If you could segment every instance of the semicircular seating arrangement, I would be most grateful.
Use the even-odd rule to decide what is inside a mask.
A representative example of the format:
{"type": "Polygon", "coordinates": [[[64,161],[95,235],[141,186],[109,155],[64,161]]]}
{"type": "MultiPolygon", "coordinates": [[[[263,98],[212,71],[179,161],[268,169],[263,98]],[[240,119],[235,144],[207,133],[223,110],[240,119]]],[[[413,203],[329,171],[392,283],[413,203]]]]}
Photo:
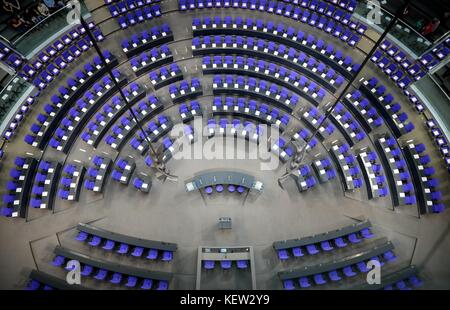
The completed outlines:
{"type": "Polygon", "coordinates": [[[3,119],[0,146],[1,216],[0,243],[6,247],[1,256],[5,289],[21,287],[28,290],[109,289],[141,290],[194,289],[269,289],[286,290],[325,289],[398,290],[444,288],[448,280],[447,247],[440,242],[448,233],[446,220],[450,199],[450,154],[447,118],[421,89],[420,84],[447,62],[450,54],[450,37],[430,43],[430,48],[417,53],[420,34],[414,47],[401,38],[395,30],[383,35],[382,29],[366,21],[367,1],[354,0],[106,0],[85,2],[89,17],[86,26],[68,25],[49,35],[35,50],[22,57],[15,46],[0,42],[0,64],[14,69],[29,89],[21,96],[2,95],[0,99],[9,102],[8,110],[0,104],[3,119]],[[366,282],[369,272],[382,270],[381,282],[373,284],[366,282]],[[82,283],[69,285],[64,275],[79,271],[82,283]]]}

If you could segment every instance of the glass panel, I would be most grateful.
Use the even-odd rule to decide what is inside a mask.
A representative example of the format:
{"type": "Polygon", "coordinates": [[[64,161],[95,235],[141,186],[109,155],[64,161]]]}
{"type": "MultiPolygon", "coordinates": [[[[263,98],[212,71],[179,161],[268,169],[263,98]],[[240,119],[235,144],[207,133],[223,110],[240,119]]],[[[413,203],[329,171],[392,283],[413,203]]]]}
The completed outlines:
{"type": "MultiPolygon", "coordinates": [[[[417,58],[431,46],[431,42],[423,36],[412,27],[402,21],[398,21],[394,27],[387,36],[387,38],[394,41],[397,45],[417,58]]],[[[377,31],[381,34],[386,28],[393,18],[394,15],[392,14],[384,8],[377,5],[378,1],[374,2],[369,0],[359,1],[355,11],[354,16],[366,23],[373,29],[377,31]]],[[[401,3],[398,3],[398,6],[390,6],[389,9],[393,12],[397,10],[401,3]]],[[[392,5],[392,1],[388,3],[392,5]]]]}
{"type": "Polygon", "coordinates": [[[0,122],[1,128],[0,132],[2,132],[4,128],[5,124],[3,124],[3,121],[8,114],[11,109],[22,95],[32,86],[22,78],[17,75],[12,77],[6,85],[0,92],[0,122]]]}
{"type": "MultiPolygon", "coordinates": [[[[61,7],[51,14],[38,22],[19,36],[15,35],[13,40],[10,41],[17,50],[22,53],[25,57],[29,58],[33,56],[35,50],[40,49],[51,42],[74,25],[68,23],[68,14],[70,11],[70,4],[65,7],[61,7]]],[[[79,1],[82,15],[86,18],[91,15],[90,14],[84,2],[85,1],[79,1]]]]}

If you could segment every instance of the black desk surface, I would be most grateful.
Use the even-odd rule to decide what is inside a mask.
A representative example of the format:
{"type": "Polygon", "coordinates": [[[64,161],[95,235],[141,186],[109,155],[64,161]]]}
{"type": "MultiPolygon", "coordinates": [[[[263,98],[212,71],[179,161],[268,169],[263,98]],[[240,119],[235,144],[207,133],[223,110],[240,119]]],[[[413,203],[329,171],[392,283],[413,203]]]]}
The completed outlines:
{"type": "Polygon", "coordinates": [[[80,223],[76,226],[78,230],[107,239],[135,246],[144,247],[144,248],[161,250],[173,252],[177,250],[177,244],[173,243],[164,242],[145,239],[140,238],[116,233],[97,227],[84,223],[80,223]]]}
{"type": "Polygon", "coordinates": [[[379,101],[377,97],[372,93],[368,87],[362,84],[359,88],[359,89],[367,98],[377,110],[378,111],[385,122],[391,130],[392,134],[397,138],[399,138],[403,134],[392,117],[392,116],[386,108],[383,103],[379,101]]]}
{"type": "Polygon", "coordinates": [[[393,244],[391,242],[387,242],[381,245],[377,246],[371,249],[349,256],[341,260],[328,263],[311,266],[307,266],[302,268],[294,269],[278,272],[278,275],[281,280],[298,278],[306,276],[309,276],[334,270],[358,263],[359,262],[368,260],[375,256],[382,254],[394,248],[393,244]]]}
{"type": "Polygon", "coordinates": [[[286,249],[308,245],[318,243],[323,241],[330,240],[347,235],[353,233],[357,232],[365,228],[371,227],[371,224],[369,220],[361,222],[338,229],[310,236],[297,239],[292,239],[281,241],[277,241],[273,243],[274,250],[286,249]]]}
{"type": "Polygon", "coordinates": [[[218,28],[200,29],[193,30],[194,36],[211,35],[217,34],[218,35],[235,35],[250,36],[273,40],[274,41],[299,50],[320,60],[331,67],[342,75],[348,80],[352,78],[353,73],[348,71],[343,67],[339,65],[337,61],[331,59],[327,56],[316,50],[306,45],[302,44],[302,41],[294,41],[294,40],[258,30],[233,28],[222,28],[218,28]]]}
{"type": "Polygon", "coordinates": [[[95,81],[96,81],[106,74],[108,68],[111,69],[118,65],[118,61],[114,56],[111,61],[105,66],[95,72],[92,76],[88,76],[83,84],[78,87],[75,91],[71,93],[69,98],[63,102],[63,106],[58,110],[57,109],[56,114],[50,121],[50,123],[46,130],[43,134],[39,141],[38,148],[43,149],[46,147],[54,132],[58,127],[61,121],[67,113],[69,109],[73,106],[77,99],[79,99],[86,91],[92,87],[95,81]]]}

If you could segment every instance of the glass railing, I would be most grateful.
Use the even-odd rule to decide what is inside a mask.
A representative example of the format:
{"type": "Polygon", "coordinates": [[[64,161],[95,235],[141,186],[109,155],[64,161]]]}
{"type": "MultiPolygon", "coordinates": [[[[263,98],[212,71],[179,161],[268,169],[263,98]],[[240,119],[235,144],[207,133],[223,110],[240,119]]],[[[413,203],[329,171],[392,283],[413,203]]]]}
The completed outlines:
{"type": "MultiPolygon", "coordinates": [[[[21,53],[28,58],[34,55],[34,52],[41,49],[50,43],[57,37],[72,27],[71,21],[72,11],[72,5],[68,4],[34,25],[31,29],[28,30],[17,38],[11,41],[11,44],[21,53]]],[[[87,18],[90,14],[83,0],[79,0],[81,13],[83,17],[87,18]]]]}
{"type": "MultiPolygon", "coordinates": [[[[399,19],[387,36],[388,40],[393,40],[400,47],[417,58],[426,51],[430,47],[432,43],[411,26],[400,20],[399,19]]],[[[382,7],[379,6],[380,1],[360,0],[355,10],[354,16],[361,20],[377,31],[381,34],[387,27],[392,20],[394,15],[382,7]]],[[[398,10],[397,6],[391,9],[398,10]]]]}
{"type": "MultiPolygon", "coordinates": [[[[6,118],[12,107],[14,107],[17,102],[31,86],[31,85],[22,78],[17,75],[12,77],[6,86],[0,92],[0,125],[2,129],[4,126],[3,121],[7,121],[10,119],[6,118]]],[[[3,131],[1,129],[0,133],[3,131]]]]}

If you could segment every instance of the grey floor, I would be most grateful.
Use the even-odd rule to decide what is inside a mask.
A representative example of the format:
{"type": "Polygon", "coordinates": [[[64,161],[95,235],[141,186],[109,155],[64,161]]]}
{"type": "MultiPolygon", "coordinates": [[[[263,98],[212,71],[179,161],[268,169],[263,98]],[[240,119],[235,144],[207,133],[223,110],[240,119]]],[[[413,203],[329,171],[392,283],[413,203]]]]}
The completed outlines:
{"type": "MultiPolygon", "coordinates": [[[[97,257],[149,269],[168,271],[175,273],[170,289],[194,289],[198,246],[253,246],[257,289],[282,289],[281,283],[275,274],[281,270],[320,263],[340,258],[370,247],[375,243],[392,240],[399,260],[383,272],[394,271],[413,263],[421,268],[420,275],[424,280],[426,288],[450,288],[450,267],[447,256],[450,251],[450,212],[418,216],[416,206],[404,206],[393,209],[389,197],[368,201],[365,188],[354,192],[344,192],[338,178],[300,195],[293,181],[286,181],[283,191],[276,180],[285,172],[286,166],[282,165],[273,171],[261,171],[259,160],[171,160],[168,164],[169,171],[180,178],[178,182],[162,182],[155,178],[155,172],[144,164],[144,158],[127,144],[119,155],[133,155],[137,164],[137,170],[153,176],[153,186],[149,194],[137,192],[133,187],[119,184],[108,178],[103,194],[95,194],[83,189],[79,202],[73,203],[56,199],[54,211],[31,209],[26,220],[0,218],[0,289],[22,289],[26,284],[29,271],[35,268],[63,277],[64,271],[51,265],[54,246],[61,245],[97,257]],[[171,264],[153,263],[105,253],[74,241],[75,227],[80,222],[88,222],[116,232],[150,239],[177,243],[179,248],[171,264]],[[348,225],[362,219],[371,219],[377,238],[347,250],[280,263],[272,246],[273,241],[307,236],[348,225]],[[195,174],[208,169],[237,169],[246,171],[264,183],[264,192],[246,197],[228,194],[205,197],[198,192],[186,193],[183,182],[195,174]],[[233,229],[229,231],[217,230],[218,217],[229,216],[233,221],[233,229]]],[[[179,122],[178,107],[171,102],[167,86],[155,92],[146,74],[136,79],[119,45],[120,39],[164,21],[169,23],[175,34],[175,42],[168,44],[186,79],[197,76],[202,79],[204,95],[198,98],[206,115],[211,115],[212,88],[212,76],[202,76],[200,58],[193,58],[190,46],[192,36],[191,25],[192,16],[235,15],[250,14],[241,10],[206,10],[181,14],[177,12],[177,0],[162,1],[163,18],[123,30],[118,30],[117,23],[106,15],[102,0],[92,0],[87,3],[94,18],[108,37],[100,46],[109,49],[120,61],[119,69],[130,78],[147,87],[147,94],[154,92],[164,105],[164,113],[179,122]]],[[[50,88],[45,90],[13,141],[7,145],[6,156],[0,174],[0,188],[4,188],[9,178],[8,173],[17,155],[24,155],[64,162],[79,161],[88,166],[93,155],[100,154],[115,159],[119,154],[103,142],[95,150],[78,138],[68,156],[50,148],[42,152],[24,143],[23,137],[53,92],[82,64],[95,53],[91,49],[83,60],[77,59],[50,88]]],[[[372,64],[368,64],[361,76],[377,76],[400,103],[417,129],[399,139],[402,144],[412,139],[426,144],[441,183],[446,205],[449,206],[449,178],[438,152],[424,127],[424,118],[415,112],[398,89],[385,78],[372,64]]],[[[308,26],[277,16],[255,12],[254,16],[260,16],[267,20],[282,20],[287,25],[305,27],[305,31],[334,42],[344,50],[342,43],[308,26]]],[[[328,147],[336,140],[344,140],[337,131],[307,155],[307,164],[319,156],[326,156],[328,147]]],[[[244,288],[226,273],[224,286],[218,282],[223,274],[218,273],[209,288],[230,286],[244,288]]],[[[364,147],[374,148],[372,144],[374,134],[386,132],[386,127],[378,129],[351,149],[355,152],[364,147]]],[[[92,288],[118,288],[87,279],[83,284],[92,288]]],[[[294,115],[287,133],[305,125],[294,115]]],[[[359,63],[365,55],[359,50],[346,49],[359,63]]],[[[308,104],[302,102],[293,114],[298,115],[308,104]]],[[[354,278],[347,286],[362,283],[363,278],[354,278]]],[[[333,99],[333,94],[328,94],[321,107],[333,99]]]]}

